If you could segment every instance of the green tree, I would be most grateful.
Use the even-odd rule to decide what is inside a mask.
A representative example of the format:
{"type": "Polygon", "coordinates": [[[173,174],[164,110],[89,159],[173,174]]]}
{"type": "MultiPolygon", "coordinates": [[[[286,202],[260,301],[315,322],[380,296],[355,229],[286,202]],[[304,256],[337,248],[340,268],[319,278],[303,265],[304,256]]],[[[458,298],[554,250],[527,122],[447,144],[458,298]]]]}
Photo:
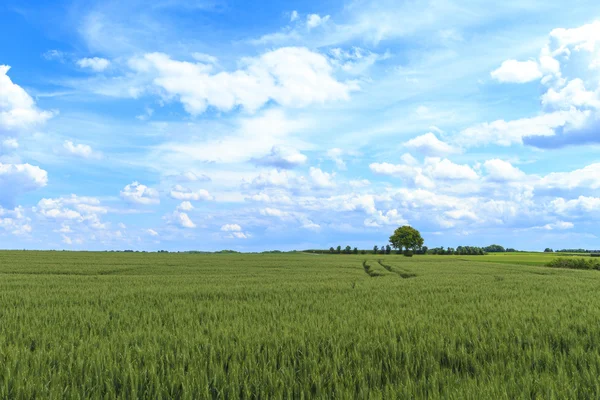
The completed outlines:
{"type": "Polygon", "coordinates": [[[403,248],[410,249],[414,250],[423,246],[424,241],[421,236],[419,231],[409,226],[403,226],[396,229],[393,234],[389,239],[392,246],[396,249],[402,250],[403,248]]]}
{"type": "Polygon", "coordinates": [[[337,246],[336,252],[338,253],[336,254],[341,254],[341,246],[337,246]]]}
{"type": "Polygon", "coordinates": [[[355,254],[358,254],[358,249],[356,246],[353,250],[354,255],[355,254]]]}
{"type": "Polygon", "coordinates": [[[329,251],[332,255],[335,251],[336,250],[332,247],[330,247],[329,251]]]}
{"type": "Polygon", "coordinates": [[[376,244],[373,249],[373,254],[377,254],[378,252],[378,247],[376,244]]]}
{"type": "Polygon", "coordinates": [[[351,246],[347,245],[345,249],[345,254],[351,254],[351,246]]]}

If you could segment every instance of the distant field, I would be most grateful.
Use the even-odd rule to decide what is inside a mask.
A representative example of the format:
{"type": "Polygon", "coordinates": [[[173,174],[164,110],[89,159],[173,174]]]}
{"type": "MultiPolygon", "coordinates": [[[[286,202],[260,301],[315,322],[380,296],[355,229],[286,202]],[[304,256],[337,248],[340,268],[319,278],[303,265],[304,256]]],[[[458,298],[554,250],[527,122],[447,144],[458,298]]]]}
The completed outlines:
{"type": "Polygon", "coordinates": [[[517,398],[600,398],[600,271],[559,270],[541,266],[558,255],[516,253],[481,256],[404,256],[280,254],[256,255],[231,254],[211,255],[122,253],[0,252],[0,398],[394,398],[512,399],[517,398]]]}

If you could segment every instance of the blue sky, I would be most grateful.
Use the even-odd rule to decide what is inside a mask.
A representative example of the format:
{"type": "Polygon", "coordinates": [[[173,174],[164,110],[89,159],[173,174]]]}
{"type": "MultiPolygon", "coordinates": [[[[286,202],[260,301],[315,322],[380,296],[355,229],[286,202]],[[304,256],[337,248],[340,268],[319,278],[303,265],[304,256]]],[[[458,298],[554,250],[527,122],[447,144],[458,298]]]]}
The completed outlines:
{"type": "Polygon", "coordinates": [[[314,1],[262,2],[182,0],[142,1],[7,1],[0,3],[0,247],[41,249],[242,250],[325,248],[338,245],[365,248],[384,244],[395,227],[408,223],[421,231],[428,247],[499,244],[520,249],[600,247],[600,4],[594,1],[508,1],[492,6],[481,1],[314,1]]]}

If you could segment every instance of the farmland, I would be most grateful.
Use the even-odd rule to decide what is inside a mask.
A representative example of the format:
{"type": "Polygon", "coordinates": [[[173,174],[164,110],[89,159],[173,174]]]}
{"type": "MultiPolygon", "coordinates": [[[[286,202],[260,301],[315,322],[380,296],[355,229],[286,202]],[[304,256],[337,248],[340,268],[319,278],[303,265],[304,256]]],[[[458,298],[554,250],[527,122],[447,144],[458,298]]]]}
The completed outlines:
{"type": "Polygon", "coordinates": [[[543,265],[557,255],[517,253],[481,256],[318,255],[308,254],[191,254],[28,252],[0,252],[0,398],[372,398],[600,398],[600,272],[548,268],[543,265]]]}

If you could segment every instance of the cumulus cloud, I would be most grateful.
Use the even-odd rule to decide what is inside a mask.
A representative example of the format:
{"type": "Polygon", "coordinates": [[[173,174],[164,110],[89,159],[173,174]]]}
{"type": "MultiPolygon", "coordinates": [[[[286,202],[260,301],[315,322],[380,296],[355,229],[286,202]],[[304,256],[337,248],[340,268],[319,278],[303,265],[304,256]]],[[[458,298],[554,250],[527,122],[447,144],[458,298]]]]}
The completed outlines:
{"type": "Polygon", "coordinates": [[[250,185],[255,188],[276,187],[285,187],[289,186],[291,181],[295,178],[290,172],[283,170],[279,170],[273,169],[265,172],[262,172],[251,181],[250,185]]]}
{"type": "Polygon", "coordinates": [[[585,123],[590,114],[589,111],[571,108],[568,110],[561,110],[533,117],[514,120],[510,121],[500,120],[494,121],[490,123],[482,123],[468,128],[462,131],[453,139],[459,144],[466,147],[470,147],[481,146],[489,144],[494,144],[502,146],[509,146],[515,144],[523,144],[525,139],[529,137],[550,137],[556,135],[556,128],[564,128],[568,131],[584,126],[585,123]]]}
{"type": "Polygon", "coordinates": [[[577,188],[598,189],[600,188],[600,163],[594,163],[579,169],[568,172],[552,172],[545,176],[539,181],[538,186],[544,188],[571,189],[577,188]]]}
{"type": "Polygon", "coordinates": [[[184,211],[190,211],[194,209],[193,205],[188,201],[183,201],[177,208],[177,210],[184,211]]]}
{"type": "Polygon", "coordinates": [[[456,164],[447,159],[443,159],[436,157],[426,157],[423,163],[419,164],[412,156],[408,155],[403,157],[404,164],[378,163],[373,163],[369,166],[372,172],[383,175],[397,176],[417,187],[432,188],[436,186],[436,181],[440,182],[447,181],[468,181],[475,180],[479,178],[478,174],[471,167],[467,165],[456,164]]]}
{"type": "Polygon", "coordinates": [[[491,77],[501,82],[520,83],[524,83],[539,79],[543,76],[540,70],[537,62],[532,60],[520,62],[515,60],[505,60],[499,68],[491,72],[491,77]]]}
{"type": "Polygon", "coordinates": [[[220,230],[227,233],[226,238],[235,239],[247,239],[251,236],[250,235],[249,233],[243,231],[241,226],[237,224],[226,224],[222,226],[221,226],[220,230]]]}
{"type": "Polygon", "coordinates": [[[177,210],[170,214],[166,218],[167,222],[185,228],[191,229],[196,227],[196,225],[190,218],[187,213],[177,210]]]}
{"type": "Polygon", "coordinates": [[[409,222],[403,218],[395,208],[386,212],[378,211],[371,217],[364,220],[364,225],[368,227],[379,227],[383,225],[405,225],[409,222]]]}
{"type": "Polygon", "coordinates": [[[195,191],[184,187],[180,185],[175,185],[170,192],[170,197],[174,199],[180,200],[195,201],[206,201],[214,199],[206,189],[200,189],[195,191]]]}
{"type": "Polygon", "coordinates": [[[228,232],[238,232],[242,231],[242,229],[240,225],[236,224],[226,224],[221,226],[221,231],[228,232]]]}
{"type": "Polygon", "coordinates": [[[335,173],[329,173],[325,172],[318,168],[311,167],[309,171],[310,176],[315,187],[320,188],[330,188],[334,186],[333,178],[335,177],[335,173]]]}
{"type": "Polygon", "coordinates": [[[157,190],[146,186],[136,181],[135,181],[130,184],[126,185],[124,189],[120,193],[121,197],[127,201],[131,203],[146,205],[158,204],[160,203],[159,194],[157,190]]]}
{"type": "Polygon", "coordinates": [[[546,45],[541,49],[538,59],[526,61],[507,60],[496,70],[491,73],[492,77],[502,82],[522,83],[540,79],[544,92],[541,97],[541,105],[546,113],[533,117],[508,122],[501,120],[469,128],[460,133],[457,142],[466,146],[479,145],[491,143],[501,145],[524,144],[544,148],[555,148],[575,144],[599,143],[600,139],[597,133],[600,122],[600,84],[593,74],[600,64],[600,57],[596,53],[597,44],[600,40],[600,21],[574,28],[558,28],[551,31],[546,45]],[[562,74],[563,69],[571,75],[570,79],[562,74]]]}
{"type": "Polygon", "coordinates": [[[77,60],[77,65],[82,68],[88,68],[96,72],[102,72],[108,68],[111,64],[109,60],[102,58],[96,57],[91,58],[84,58],[77,60]]]}
{"type": "Polygon", "coordinates": [[[518,181],[523,179],[527,176],[524,172],[513,166],[508,162],[503,160],[497,159],[493,159],[491,160],[487,160],[483,165],[487,172],[487,179],[498,182],[513,181],[518,181]]]}
{"type": "Polygon", "coordinates": [[[579,196],[579,198],[567,200],[563,198],[556,198],[551,203],[552,208],[556,213],[564,215],[575,215],[592,213],[592,212],[596,213],[600,212],[600,198],[598,197],[579,196]]]}
{"type": "Polygon", "coordinates": [[[0,205],[0,229],[1,229],[10,233],[17,236],[26,235],[32,232],[32,228],[30,224],[31,219],[25,216],[24,208],[20,206],[13,209],[5,209],[0,205]]]}
{"type": "Polygon", "coordinates": [[[312,29],[324,24],[328,22],[330,18],[330,14],[322,17],[318,14],[308,14],[306,20],[306,24],[309,29],[312,29]]]}
{"type": "Polygon", "coordinates": [[[293,148],[284,146],[274,146],[268,155],[260,158],[255,158],[251,161],[258,165],[271,166],[282,169],[291,169],[303,165],[306,161],[308,157],[293,148]]]}
{"type": "Polygon", "coordinates": [[[4,164],[0,162],[0,204],[11,205],[14,198],[23,193],[38,189],[47,185],[48,181],[48,176],[47,172],[39,167],[28,164],[4,164]]]}
{"type": "Polygon", "coordinates": [[[8,132],[17,132],[23,130],[33,129],[43,124],[54,115],[52,112],[39,110],[34,101],[28,93],[18,85],[13,83],[8,75],[10,67],[5,65],[0,65],[0,134],[8,132]]]}
{"type": "Polygon", "coordinates": [[[132,69],[140,74],[149,76],[153,85],[162,90],[167,97],[176,97],[183,105],[186,111],[193,115],[204,113],[209,106],[221,111],[229,111],[239,106],[250,112],[255,112],[268,102],[273,101],[287,107],[304,107],[315,103],[320,104],[330,101],[347,100],[351,91],[357,89],[354,83],[340,82],[333,77],[333,69],[327,58],[320,54],[302,47],[286,47],[267,52],[256,58],[247,58],[243,60],[244,68],[233,72],[213,72],[213,66],[208,64],[177,61],[162,53],[149,53],[141,57],[131,59],[129,63],[132,69]]]}
{"type": "Polygon", "coordinates": [[[63,233],[71,233],[71,225],[64,224],[66,220],[71,224],[76,222],[82,223],[91,228],[99,230],[107,228],[107,224],[103,223],[100,218],[101,215],[108,213],[108,208],[101,205],[100,200],[94,197],[80,196],[73,194],[71,196],[54,198],[45,198],[41,199],[33,210],[40,216],[50,220],[62,221],[62,226],[59,231],[63,233]]]}
{"type": "Polygon", "coordinates": [[[71,140],[66,140],[63,144],[63,151],[68,154],[74,156],[87,159],[94,158],[98,158],[101,156],[93,150],[91,146],[84,144],[74,144],[71,140]]]}
{"type": "Polygon", "coordinates": [[[460,153],[460,149],[450,145],[438,139],[435,134],[430,132],[414,138],[404,143],[404,146],[411,150],[417,151],[427,156],[446,156],[451,154],[460,153]]]}

